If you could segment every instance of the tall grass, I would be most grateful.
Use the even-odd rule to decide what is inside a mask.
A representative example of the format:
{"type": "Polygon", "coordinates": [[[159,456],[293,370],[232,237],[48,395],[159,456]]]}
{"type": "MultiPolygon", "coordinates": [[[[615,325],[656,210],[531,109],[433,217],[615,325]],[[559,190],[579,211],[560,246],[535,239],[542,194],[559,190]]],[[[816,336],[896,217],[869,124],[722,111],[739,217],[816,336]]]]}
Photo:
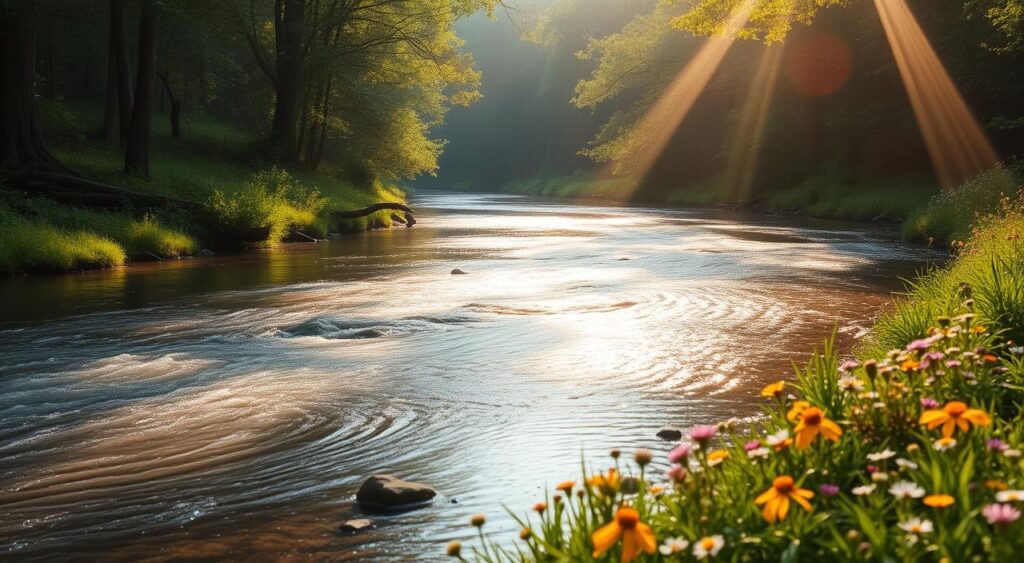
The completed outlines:
{"type": "Polygon", "coordinates": [[[303,227],[320,231],[322,226],[317,224],[317,217],[328,203],[316,188],[309,189],[283,169],[274,168],[254,174],[241,190],[229,197],[216,189],[211,197],[210,206],[222,224],[235,229],[253,229],[270,227],[265,243],[271,245],[281,242],[291,227],[303,227]]]}
{"type": "Polygon", "coordinates": [[[1003,196],[986,215],[976,218],[967,241],[955,246],[956,258],[949,266],[924,273],[909,283],[906,293],[895,301],[892,310],[880,316],[864,349],[876,355],[922,333],[935,317],[953,315],[965,299],[973,298],[978,313],[983,320],[998,329],[1005,339],[1024,342],[1024,243],[1020,238],[1024,230],[1024,193],[1013,198],[1003,196]]]}
{"type": "Polygon", "coordinates": [[[972,224],[981,217],[996,211],[996,206],[1003,196],[1012,195],[1016,192],[1021,175],[1019,169],[1006,168],[1000,167],[982,174],[953,189],[946,190],[932,197],[926,206],[918,206],[909,216],[903,226],[904,235],[907,239],[920,241],[929,240],[945,243],[968,238],[972,224]]]}

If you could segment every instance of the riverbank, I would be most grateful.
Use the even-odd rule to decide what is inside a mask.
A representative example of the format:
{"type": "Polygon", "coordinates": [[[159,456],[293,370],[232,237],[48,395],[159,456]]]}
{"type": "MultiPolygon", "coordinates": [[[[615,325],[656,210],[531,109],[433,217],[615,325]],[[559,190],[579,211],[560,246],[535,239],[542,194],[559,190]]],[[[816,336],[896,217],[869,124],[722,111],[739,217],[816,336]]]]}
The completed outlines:
{"type": "Polygon", "coordinates": [[[258,138],[221,121],[195,116],[185,123],[181,138],[173,138],[163,125],[167,117],[158,113],[155,117],[150,180],[122,174],[121,149],[111,142],[93,138],[87,124],[100,122],[95,110],[50,103],[42,109],[53,152],[59,161],[84,179],[123,188],[142,195],[173,200],[166,205],[138,204],[128,200],[122,205],[98,208],[74,201],[57,202],[46,194],[0,188],[0,273],[15,274],[68,271],[112,267],[133,261],[187,257],[206,249],[222,252],[257,246],[275,246],[297,230],[313,238],[323,238],[330,232],[352,232],[392,226],[391,212],[379,212],[366,217],[347,219],[331,219],[331,211],[359,209],[379,202],[403,202],[406,194],[400,189],[379,184],[362,188],[328,173],[280,169],[261,158],[258,138]]]}
{"type": "MultiPolygon", "coordinates": [[[[714,183],[682,186],[673,189],[644,194],[640,200],[646,204],[686,207],[722,207],[801,215],[812,217],[867,222],[883,221],[900,224],[904,237],[910,241],[944,245],[967,238],[971,225],[978,215],[988,212],[1004,195],[1013,196],[1024,179],[1024,168],[1018,166],[996,169],[945,192],[926,180],[908,180],[896,182],[881,182],[864,186],[847,186],[826,175],[808,180],[796,186],[741,200],[714,183]]],[[[578,175],[547,178],[534,178],[510,182],[501,191],[515,194],[587,201],[625,201],[634,200],[632,183],[621,179],[594,180],[578,175]]]]}
{"type": "MultiPolygon", "coordinates": [[[[846,560],[969,560],[1014,561],[1024,546],[1021,511],[1024,500],[1024,413],[1024,241],[1024,196],[1003,198],[975,221],[968,241],[955,245],[958,255],[947,267],[923,275],[878,320],[853,357],[844,355],[830,339],[789,379],[764,387],[764,416],[755,424],[739,426],[729,421],[705,420],[662,460],[644,448],[633,450],[630,463],[613,449],[610,469],[584,467],[583,480],[562,482],[519,521],[523,527],[515,552],[480,533],[482,548],[474,545],[472,558],[485,561],[563,558],[575,560],[657,560],[658,554],[679,559],[785,560],[830,557],[846,560]]],[[[460,542],[449,543],[448,555],[463,556],[460,542]]]]}

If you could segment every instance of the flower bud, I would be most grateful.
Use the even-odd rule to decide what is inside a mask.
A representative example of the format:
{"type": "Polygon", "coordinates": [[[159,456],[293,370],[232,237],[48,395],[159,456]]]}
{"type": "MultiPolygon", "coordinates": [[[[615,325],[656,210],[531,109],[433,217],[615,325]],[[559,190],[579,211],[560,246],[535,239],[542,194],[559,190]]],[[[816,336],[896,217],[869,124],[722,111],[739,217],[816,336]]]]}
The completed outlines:
{"type": "Polygon", "coordinates": [[[653,457],[653,453],[647,449],[642,448],[638,449],[634,452],[634,459],[637,464],[641,467],[648,465],[652,461],[653,457]]]}
{"type": "Polygon", "coordinates": [[[863,365],[864,370],[868,378],[873,381],[877,377],[878,373],[878,366],[876,360],[866,360],[863,365]]]}
{"type": "Polygon", "coordinates": [[[621,455],[621,451],[617,448],[610,450],[610,456],[614,459],[619,459],[621,455]]]}
{"type": "Polygon", "coordinates": [[[519,536],[522,541],[528,541],[532,535],[532,531],[529,527],[525,527],[520,530],[519,536]]]}
{"type": "Polygon", "coordinates": [[[486,521],[485,515],[481,514],[475,514],[471,517],[470,522],[473,526],[478,528],[483,526],[486,521]]]}
{"type": "Polygon", "coordinates": [[[533,510],[539,514],[544,514],[542,513],[546,510],[547,506],[546,502],[542,501],[539,501],[541,502],[537,502],[533,507],[533,510]]]}
{"type": "Polygon", "coordinates": [[[457,540],[453,540],[448,543],[446,552],[448,556],[453,558],[460,557],[461,553],[461,542],[457,540]]]}

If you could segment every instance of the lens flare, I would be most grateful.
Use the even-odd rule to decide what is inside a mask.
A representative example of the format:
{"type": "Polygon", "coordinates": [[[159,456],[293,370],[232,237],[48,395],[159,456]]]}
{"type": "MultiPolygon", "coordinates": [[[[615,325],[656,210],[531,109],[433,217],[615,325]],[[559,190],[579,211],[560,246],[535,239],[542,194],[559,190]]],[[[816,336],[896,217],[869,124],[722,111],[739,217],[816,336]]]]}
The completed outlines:
{"type": "Polygon", "coordinates": [[[719,66],[736,39],[736,31],[746,25],[756,0],[745,0],[735,9],[727,23],[723,34],[709,39],[679,73],[654,105],[644,116],[632,132],[625,155],[602,169],[598,176],[606,178],[621,174],[628,174],[627,185],[621,194],[626,200],[636,191],[664,150],[671,138],[685,118],[719,66]]]}
{"type": "Polygon", "coordinates": [[[994,149],[982,131],[926,37],[922,29],[904,0],[873,0],[878,12],[939,180],[946,187],[954,186],[996,166],[999,159],[994,149]]]}
{"type": "Polygon", "coordinates": [[[783,50],[782,45],[768,47],[764,50],[747,95],[736,130],[725,177],[725,186],[734,201],[746,201],[750,194],[755,174],[769,108],[777,82],[783,50]]]}

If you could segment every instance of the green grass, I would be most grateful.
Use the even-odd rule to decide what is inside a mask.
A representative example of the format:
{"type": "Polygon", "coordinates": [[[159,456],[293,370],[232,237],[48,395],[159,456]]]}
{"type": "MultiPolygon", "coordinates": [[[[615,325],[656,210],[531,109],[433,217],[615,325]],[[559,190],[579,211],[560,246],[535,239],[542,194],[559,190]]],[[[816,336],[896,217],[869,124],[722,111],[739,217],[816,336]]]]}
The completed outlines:
{"type": "Polygon", "coordinates": [[[925,273],[909,283],[906,294],[895,301],[893,308],[878,319],[865,350],[876,355],[922,333],[933,320],[940,316],[951,316],[961,309],[966,299],[974,299],[976,311],[984,322],[995,328],[1006,339],[1024,343],[1024,242],[1019,238],[1024,231],[1024,195],[1013,199],[1004,198],[988,215],[977,218],[966,243],[956,245],[957,258],[948,266],[925,273]]]}
{"type": "Polygon", "coordinates": [[[968,181],[954,189],[947,190],[931,198],[926,206],[920,206],[911,213],[902,228],[906,239],[924,241],[929,240],[946,243],[967,238],[972,224],[977,218],[993,211],[1004,196],[1011,196],[1016,192],[1020,179],[1020,171],[1007,168],[997,168],[968,181]]]}
{"type": "Polygon", "coordinates": [[[127,256],[121,245],[112,240],[87,231],[57,227],[45,221],[28,219],[0,205],[0,272],[15,273],[34,271],[62,271],[111,267],[123,264],[127,256]]]}
{"type": "Polygon", "coordinates": [[[404,191],[378,183],[362,188],[331,174],[302,170],[280,170],[262,159],[259,138],[224,122],[199,116],[187,116],[181,139],[170,137],[166,115],[155,115],[149,179],[123,175],[123,153],[115,144],[94,138],[91,133],[101,120],[98,107],[79,106],[45,100],[40,111],[52,152],[67,167],[88,179],[145,193],[182,199],[206,205],[211,211],[208,217],[187,217],[180,211],[165,209],[99,211],[63,205],[41,198],[31,198],[8,193],[0,203],[0,209],[13,227],[4,227],[2,272],[21,272],[113,266],[130,259],[186,256],[194,253],[224,228],[272,227],[266,245],[274,245],[285,237],[291,227],[300,228],[309,235],[323,237],[329,232],[350,232],[391,226],[390,212],[382,212],[366,218],[329,222],[328,211],[358,209],[380,201],[404,201],[404,191]],[[80,253],[71,252],[76,240],[84,246],[80,253]],[[111,253],[110,244],[120,249],[117,255],[111,253]],[[203,224],[220,219],[221,225],[203,224]],[[14,231],[31,232],[24,236],[14,231]]]}

